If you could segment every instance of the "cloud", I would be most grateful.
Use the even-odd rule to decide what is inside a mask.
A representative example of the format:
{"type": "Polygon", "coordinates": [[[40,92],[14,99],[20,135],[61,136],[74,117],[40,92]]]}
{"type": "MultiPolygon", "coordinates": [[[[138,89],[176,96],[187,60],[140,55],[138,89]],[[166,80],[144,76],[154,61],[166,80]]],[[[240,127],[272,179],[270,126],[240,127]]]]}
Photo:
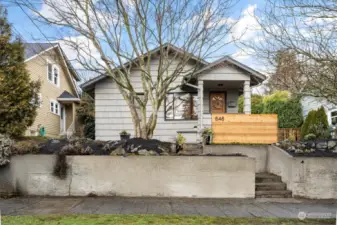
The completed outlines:
{"type": "Polygon", "coordinates": [[[255,37],[255,35],[260,29],[260,27],[256,19],[255,15],[255,11],[257,7],[256,3],[253,5],[248,5],[248,7],[244,10],[243,11],[240,19],[236,20],[232,19],[233,23],[236,23],[233,28],[231,37],[229,37],[233,40],[237,40],[239,39],[242,41],[249,40],[255,37]]]}
{"type": "Polygon", "coordinates": [[[90,65],[95,66],[99,68],[103,63],[101,59],[101,55],[100,54],[94,45],[90,40],[83,36],[69,36],[71,37],[66,37],[61,40],[58,41],[68,58],[76,69],[84,69],[83,63],[86,63],[90,65]]]}

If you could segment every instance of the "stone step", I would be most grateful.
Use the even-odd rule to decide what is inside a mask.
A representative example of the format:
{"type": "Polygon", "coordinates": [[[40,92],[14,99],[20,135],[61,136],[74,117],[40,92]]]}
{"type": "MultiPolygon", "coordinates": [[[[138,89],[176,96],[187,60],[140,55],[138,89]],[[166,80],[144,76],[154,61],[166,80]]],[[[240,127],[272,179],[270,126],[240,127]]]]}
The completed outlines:
{"type": "Polygon", "coordinates": [[[292,192],[288,190],[260,190],[262,191],[257,191],[255,192],[255,196],[259,198],[291,198],[292,196],[292,192]]]}
{"type": "Polygon", "coordinates": [[[183,151],[201,151],[201,153],[203,148],[201,144],[191,143],[187,143],[182,147],[184,147],[183,151]]]}
{"type": "Polygon", "coordinates": [[[200,155],[202,154],[202,150],[198,150],[198,149],[196,150],[186,150],[180,151],[179,150],[178,155],[200,155]]]}
{"type": "Polygon", "coordinates": [[[273,174],[267,173],[257,173],[255,177],[256,184],[257,183],[270,182],[282,182],[281,177],[273,174]]]}
{"type": "Polygon", "coordinates": [[[256,183],[256,191],[271,190],[286,190],[286,184],[281,182],[263,182],[261,183],[256,183]]]}

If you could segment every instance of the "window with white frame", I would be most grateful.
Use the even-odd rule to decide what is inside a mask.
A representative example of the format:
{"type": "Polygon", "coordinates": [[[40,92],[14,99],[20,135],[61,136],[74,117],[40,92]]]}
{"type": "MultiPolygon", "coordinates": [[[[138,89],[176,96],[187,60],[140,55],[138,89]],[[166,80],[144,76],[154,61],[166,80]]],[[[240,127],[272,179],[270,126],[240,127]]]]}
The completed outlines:
{"type": "Polygon", "coordinates": [[[333,126],[337,126],[337,110],[332,111],[330,112],[331,120],[331,125],[333,126]]]}
{"type": "Polygon", "coordinates": [[[50,100],[50,112],[54,113],[55,114],[59,115],[59,107],[60,109],[59,104],[58,102],[54,100],[50,100]]]}
{"type": "Polygon", "coordinates": [[[30,103],[33,104],[34,104],[38,107],[41,107],[42,105],[42,95],[43,94],[39,93],[36,95],[37,99],[35,99],[35,96],[33,97],[30,103]]]}
{"type": "Polygon", "coordinates": [[[47,73],[48,81],[52,83],[58,87],[59,87],[60,78],[59,74],[59,70],[58,66],[49,62],[47,64],[47,73]]]}

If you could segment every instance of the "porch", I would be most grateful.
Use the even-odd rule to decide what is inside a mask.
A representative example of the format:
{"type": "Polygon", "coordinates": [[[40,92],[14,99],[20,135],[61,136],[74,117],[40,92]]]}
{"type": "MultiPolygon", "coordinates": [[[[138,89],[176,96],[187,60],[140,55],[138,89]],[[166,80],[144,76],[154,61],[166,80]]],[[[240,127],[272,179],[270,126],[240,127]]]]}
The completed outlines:
{"type": "Polygon", "coordinates": [[[79,103],[80,99],[76,98],[68,92],[64,91],[57,99],[60,105],[60,135],[72,136],[77,130],[78,126],[76,116],[76,105],[79,103]]]}

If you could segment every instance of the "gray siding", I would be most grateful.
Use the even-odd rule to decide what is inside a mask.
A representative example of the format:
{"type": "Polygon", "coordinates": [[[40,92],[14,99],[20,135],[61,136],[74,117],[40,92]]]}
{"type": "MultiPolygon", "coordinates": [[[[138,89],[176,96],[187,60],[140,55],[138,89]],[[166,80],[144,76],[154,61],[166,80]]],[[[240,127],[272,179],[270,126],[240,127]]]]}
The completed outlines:
{"type": "Polygon", "coordinates": [[[203,72],[199,78],[201,80],[218,80],[235,81],[239,81],[250,80],[250,76],[240,70],[230,66],[224,66],[222,67],[214,68],[214,69],[203,72]]]}
{"type": "Polygon", "coordinates": [[[301,102],[303,110],[303,114],[304,118],[306,117],[311,110],[316,110],[322,106],[323,106],[327,115],[329,124],[331,125],[331,111],[335,111],[337,110],[337,106],[331,103],[330,103],[325,99],[321,98],[317,98],[309,96],[301,98],[301,102]]]}
{"type": "MultiPolygon", "coordinates": [[[[116,84],[110,79],[105,79],[95,85],[95,94],[96,132],[96,139],[101,140],[114,140],[119,139],[119,131],[124,130],[130,132],[132,136],[134,133],[133,124],[131,114],[129,109],[118,89],[116,84]]],[[[174,141],[178,131],[191,131],[196,130],[195,126],[197,126],[197,120],[185,121],[165,121],[164,114],[164,107],[162,106],[159,111],[157,125],[153,138],[165,141],[174,141]]],[[[134,70],[131,74],[131,81],[137,92],[143,92],[141,84],[140,71],[134,70]]],[[[154,75],[159,63],[154,62],[151,69],[154,75]]],[[[147,113],[149,116],[151,112],[151,108],[150,104],[147,108],[147,113]]],[[[181,79],[177,79],[173,85],[181,84],[181,79]]],[[[182,90],[178,89],[175,91],[178,92],[182,90]]]]}

